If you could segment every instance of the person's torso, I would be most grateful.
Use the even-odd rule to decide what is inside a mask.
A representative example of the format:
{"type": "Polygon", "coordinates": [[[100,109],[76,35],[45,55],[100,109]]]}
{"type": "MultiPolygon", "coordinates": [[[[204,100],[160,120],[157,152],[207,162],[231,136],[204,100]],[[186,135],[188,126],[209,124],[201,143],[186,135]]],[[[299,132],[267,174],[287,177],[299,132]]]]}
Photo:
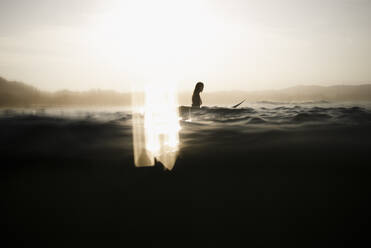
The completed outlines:
{"type": "Polygon", "coordinates": [[[200,95],[198,94],[193,94],[192,97],[192,106],[200,106],[202,102],[201,99],[200,95]]]}

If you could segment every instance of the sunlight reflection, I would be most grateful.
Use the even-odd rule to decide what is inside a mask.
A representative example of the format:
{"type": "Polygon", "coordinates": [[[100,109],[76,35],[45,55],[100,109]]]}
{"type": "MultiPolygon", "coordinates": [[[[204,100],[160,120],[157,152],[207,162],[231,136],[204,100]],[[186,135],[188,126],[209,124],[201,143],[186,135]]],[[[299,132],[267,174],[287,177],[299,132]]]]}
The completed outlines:
{"type": "Polygon", "coordinates": [[[151,84],[156,86],[147,85],[142,96],[137,92],[133,92],[133,132],[134,158],[136,167],[147,166],[153,166],[155,162],[155,159],[163,164],[167,169],[171,170],[175,163],[177,155],[179,142],[179,137],[178,133],[180,129],[176,95],[176,91],[174,86],[165,85],[161,87],[159,84],[151,84]],[[143,109],[144,113],[139,113],[142,111],[135,111],[135,109],[139,110],[142,104],[145,105],[143,109]]]}

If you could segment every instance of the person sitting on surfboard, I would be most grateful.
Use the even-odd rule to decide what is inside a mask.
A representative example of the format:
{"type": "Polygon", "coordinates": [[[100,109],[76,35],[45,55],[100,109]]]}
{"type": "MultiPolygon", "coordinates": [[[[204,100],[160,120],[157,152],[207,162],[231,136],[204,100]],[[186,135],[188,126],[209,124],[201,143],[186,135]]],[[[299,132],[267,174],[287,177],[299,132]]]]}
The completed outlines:
{"type": "Polygon", "coordinates": [[[198,82],[195,87],[192,97],[192,107],[200,108],[201,104],[202,106],[202,101],[200,95],[201,92],[203,91],[204,85],[202,82],[198,82]]]}

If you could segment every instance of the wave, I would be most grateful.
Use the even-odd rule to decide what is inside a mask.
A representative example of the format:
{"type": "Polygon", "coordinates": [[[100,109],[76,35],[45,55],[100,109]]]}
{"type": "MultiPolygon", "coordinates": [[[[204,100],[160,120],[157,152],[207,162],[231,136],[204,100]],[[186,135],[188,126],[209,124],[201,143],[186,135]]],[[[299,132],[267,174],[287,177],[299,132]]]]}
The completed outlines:
{"type": "Polygon", "coordinates": [[[331,107],[314,106],[296,105],[291,106],[279,106],[271,108],[264,107],[258,108],[241,108],[237,109],[216,107],[208,108],[192,109],[188,108],[186,112],[184,107],[180,112],[183,120],[190,119],[194,122],[222,123],[257,124],[269,124],[273,125],[294,124],[298,124],[302,125],[307,123],[309,124],[316,123],[320,124],[333,123],[343,124],[348,123],[358,123],[362,124],[367,122],[371,122],[371,110],[359,106],[343,107],[339,107],[335,106],[331,107]]]}
{"type": "MultiPolygon", "coordinates": [[[[199,109],[194,109],[184,106],[179,107],[179,111],[182,122],[191,120],[193,124],[207,125],[222,124],[249,126],[250,125],[259,126],[301,125],[317,123],[322,125],[331,124],[337,124],[341,125],[350,124],[369,124],[371,121],[371,112],[369,108],[358,106],[340,106],[332,104],[311,106],[306,104],[286,105],[273,105],[269,108],[264,104],[235,109],[223,107],[203,107],[199,109]]],[[[131,111],[111,111],[107,110],[103,111],[83,110],[66,110],[62,109],[56,110],[50,109],[22,110],[6,109],[0,111],[0,121],[31,121],[35,122],[48,120],[58,123],[64,123],[70,121],[79,121],[109,123],[117,123],[123,125],[130,125],[131,115],[131,111]]]]}
{"type": "MultiPolygon", "coordinates": [[[[253,149],[264,149],[275,144],[287,142],[286,146],[292,147],[295,142],[313,142],[313,147],[317,148],[316,140],[325,139],[331,144],[335,144],[342,135],[350,136],[344,142],[353,142],[356,146],[361,138],[352,139],[352,134],[356,133],[362,138],[364,134],[371,138],[371,114],[370,109],[357,106],[314,106],[296,105],[294,106],[275,106],[271,108],[261,107],[235,109],[214,107],[195,110],[188,109],[188,114],[182,117],[180,121],[181,129],[179,135],[182,148],[187,147],[202,149],[208,146],[220,146],[231,151],[237,147],[249,147],[253,149]]],[[[52,158],[59,157],[63,158],[88,156],[94,159],[103,159],[114,154],[123,154],[132,157],[132,140],[131,113],[127,111],[59,111],[47,110],[43,111],[23,110],[9,110],[0,111],[0,144],[5,154],[12,154],[17,150],[17,156],[52,158]]],[[[365,139],[361,142],[369,144],[369,138],[365,139]]]]}
{"type": "Polygon", "coordinates": [[[319,122],[326,121],[332,118],[330,115],[326,114],[308,113],[300,113],[296,115],[292,118],[293,123],[294,122],[319,122]]]}
{"type": "Polygon", "coordinates": [[[290,101],[286,102],[278,101],[258,101],[255,103],[260,104],[277,105],[291,105],[296,104],[294,105],[301,104],[307,105],[314,104],[327,104],[331,103],[331,102],[323,100],[318,100],[320,101],[290,101]]]}

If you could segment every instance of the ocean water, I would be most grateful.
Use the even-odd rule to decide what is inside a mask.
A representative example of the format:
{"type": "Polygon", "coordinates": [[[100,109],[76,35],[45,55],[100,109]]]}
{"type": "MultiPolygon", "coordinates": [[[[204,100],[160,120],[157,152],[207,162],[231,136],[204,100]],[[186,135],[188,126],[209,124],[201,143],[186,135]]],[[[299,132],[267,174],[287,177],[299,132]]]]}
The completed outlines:
{"type": "Polygon", "coordinates": [[[195,242],[199,245],[248,246],[284,246],[291,244],[294,248],[305,244],[313,248],[320,244],[356,247],[361,243],[370,242],[369,233],[371,183],[369,179],[371,172],[371,107],[370,103],[344,103],[322,102],[292,103],[256,102],[246,103],[236,109],[225,107],[206,107],[181,115],[179,135],[180,139],[179,154],[173,170],[167,171],[159,163],[149,168],[135,168],[133,163],[132,116],[129,108],[97,108],[75,109],[70,108],[38,109],[4,109],[0,111],[1,205],[0,218],[7,227],[6,238],[14,244],[46,244],[54,248],[58,240],[92,246],[115,246],[133,241],[139,244],[162,247],[164,241],[171,245],[189,247],[195,242]]]}
{"type": "MultiPolygon", "coordinates": [[[[362,129],[365,133],[371,126],[371,103],[335,103],[321,102],[290,103],[274,102],[261,102],[245,103],[240,107],[235,109],[226,107],[203,107],[197,110],[185,110],[180,107],[180,123],[181,127],[180,136],[181,147],[192,143],[203,144],[217,144],[224,143],[228,140],[238,137],[234,142],[235,149],[240,142],[244,143],[244,138],[249,139],[254,135],[261,135],[274,132],[278,133],[311,132],[311,136],[316,136],[320,130],[330,133],[345,130],[355,130],[362,129]]],[[[79,145],[79,135],[85,133],[89,140],[101,139],[97,144],[102,144],[115,142],[122,145],[128,153],[131,143],[131,108],[79,108],[19,109],[4,109],[0,111],[0,123],[2,127],[1,133],[3,144],[9,142],[7,138],[11,139],[15,137],[22,138],[23,131],[37,130],[42,134],[40,138],[47,138],[50,132],[58,132],[54,135],[59,136],[58,129],[61,133],[81,128],[81,132],[70,136],[71,139],[76,138],[79,145]],[[94,137],[101,133],[114,133],[118,135],[110,139],[103,137],[94,137]],[[97,130],[97,133],[89,133],[91,129],[97,130]],[[121,137],[125,142],[118,142],[121,137]]],[[[33,141],[37,144],[39,138],[35,137],[33,141]]],[[[264,138],[264,142],[270,141],[264,138]]],[[[284,139],[280,141],[285,143],[284,139]]]]}
{"type": "MultiPolygon", "coordinates": [[[[367,133],[371,127],[371,103],[366,102],[360,103],[348,103],[316,102],[294,103],[270,102],[261,102],[245,103],[240,107],[235,109],[226,107],[203,107],[197,110],[185,110],[180,107],[180,148],[194,144],[198,146],[222,144],[226,145],[232,140],[232,146],[237,150],[253,147],[254,143],[246,144],[245,140],[249,140],[254,136],[256,145],[260,142],[269,143],[267,133],[276,134],[305,133],[313,138],[322,132],[343,137],[346,130],[362,130],[367,133]],[[239,146],[239,142],[245,146],[239,146]]],[[[84,108],[14,109],[4,109],[0,111],[0,119],[2,144],[12,143],[10,139],[14,138],[27,139],[23,134],[33,130],[39,131],[42,137],[32,137],[36,148],[38,142],[53,136],[58,137],[65,132],[70,132],[68,136],[60,138],[62,142],[71,142],[72,146],[82,143],[78,136],[84,135],[85,139],[91,140],[87,147],[96,142],[95,146],[101,146],[107,143],[121,145],[125,152],[131,152],[131,123],[132,117],[130,108],[84,108]],[[114,137],[100,137],[99,135],[110,134],[114,137]],[[76,130],[82,131],[71,135],[76,130]],[[75,138],[77,143],[72,143],[75,138]]],[[[281,139],[282,145],[291,137],[287,139],[281,139]]],[[[302,142],[306,142],[307,138],[303,138],[302,142]]],[[[57,147],[59,142],[53,142],[57,147]]],[[[318,139],[324,138],[319,135],[318,139]]]]}
{"type": "MultiPolygon", "coordinates": [[[[350,103],[352,102],[338,103],[321,101],[317,102],[291,103],[262,101],[264,102],[258,102],[246,103],[237,108],[221,107],[215,106],[189,110],[180,108],[180,121],[181,125],[190,125],[189,123],[202,126],[207,124],[210,128],[221,127],[218,125],[234,126],[258,127],[267,128],[271,127],[300,126],[315,124],[320,125],[339,124],[337,125],[355,124],[365,124],[370,122],[371,106],[371,102],[350,103]]],[[[128,124],[131,119],[131,109],[128,107],[114,107],[110,108],[98,107],[92,108],[62,108],[12,109],[0,109],[0,117],[3,121],[7,120],[23,118],[50,118],[73,121],[87,121],[103,123],[112,122],[120,122],[124,125],[128,124]]]]}
{"type": "Polygon", "coordinates": [[[242,126],[246,125],[250,126],[266,128],[272,127],[297,126],[316,124],[340,124],[364,124],[370,121],[370,115],[371,105],[367,103],[360,103],[356,104],[348,103],[311,102],[303,103],[290,103],[268,102],[259,102],[257,103],[250,103],[248,107],[240,107],[235,109],[224,107],[204,107],[191,113],[191,120],[197,123],[201,123],[213,125],[221,124],[242,126]]]}

